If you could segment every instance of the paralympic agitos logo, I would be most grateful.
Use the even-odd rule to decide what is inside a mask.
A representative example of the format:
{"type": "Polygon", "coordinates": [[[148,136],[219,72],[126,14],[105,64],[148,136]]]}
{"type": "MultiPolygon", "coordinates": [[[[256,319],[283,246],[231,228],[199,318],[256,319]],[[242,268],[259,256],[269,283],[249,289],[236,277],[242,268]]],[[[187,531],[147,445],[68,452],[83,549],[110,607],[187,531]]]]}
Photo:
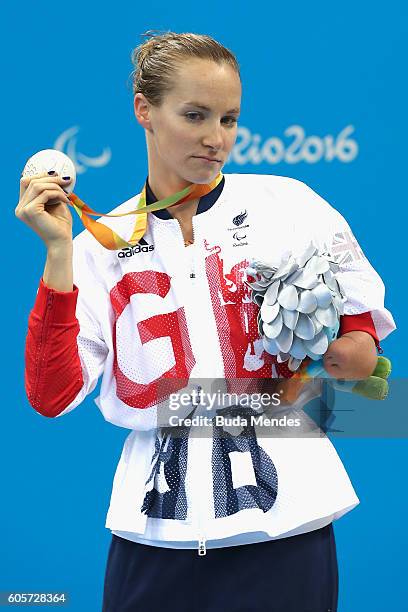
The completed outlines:
{"type": "Polygon", "coordinates": [[[145,253],[153,251],[155,247],[152,244],[150,245],[146,242],[144,238],[141,238],[138,244],[133,247],[126,247],[120,250],[117,257],[121,258],[130,257],[141,252],[145,253]]]}

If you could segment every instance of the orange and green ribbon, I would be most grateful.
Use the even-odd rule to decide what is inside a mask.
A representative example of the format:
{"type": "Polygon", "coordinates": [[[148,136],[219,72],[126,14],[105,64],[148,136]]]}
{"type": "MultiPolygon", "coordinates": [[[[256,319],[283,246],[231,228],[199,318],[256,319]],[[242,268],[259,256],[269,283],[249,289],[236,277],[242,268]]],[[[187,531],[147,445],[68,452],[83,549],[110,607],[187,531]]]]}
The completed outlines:
{"type": "Polygon", "coordinates": [[[107,214],[95,211],[82,201],[76,194],[72,193],[68,196],[74,209],[75,209],[85,227],[95,238],[101,245],[110,250],[117,250],[127,247],[136,246],[145,233],[147,228],[147,214],[156,211],[164,209],[193,199],[202,197],[214,189],[221,181],[223,177],[221,171],[214,180],[208,184],[193,184],[182,190],[149,205],[146,205],[146,183],[144,186],[139,199],[136,209],[125,213],[115,214],[107,214]],[[136,215],[135,223],[133,231],[128,242],[120,236],[111,228],[91,218],[91,216],[122,217],[129,215],[136,215]]]}

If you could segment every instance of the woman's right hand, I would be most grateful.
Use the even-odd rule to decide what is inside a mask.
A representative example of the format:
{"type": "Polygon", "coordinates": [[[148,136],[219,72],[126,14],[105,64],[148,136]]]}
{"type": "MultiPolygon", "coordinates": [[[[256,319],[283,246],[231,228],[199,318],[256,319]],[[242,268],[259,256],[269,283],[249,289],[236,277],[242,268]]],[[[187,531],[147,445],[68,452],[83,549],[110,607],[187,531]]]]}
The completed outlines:
{"type": "Polygon", "coordinates": [[[42,238],[48,249],[52,246],[64,246],[72,243],[72,227],[73,223],[72,216],[68,208],[69,199],[62,187],[68,186],[70,182],[55,174],[51,175],[46,173],[20,179],[20,198],[15,210],[15,215],[35,231],[42,238]]]}

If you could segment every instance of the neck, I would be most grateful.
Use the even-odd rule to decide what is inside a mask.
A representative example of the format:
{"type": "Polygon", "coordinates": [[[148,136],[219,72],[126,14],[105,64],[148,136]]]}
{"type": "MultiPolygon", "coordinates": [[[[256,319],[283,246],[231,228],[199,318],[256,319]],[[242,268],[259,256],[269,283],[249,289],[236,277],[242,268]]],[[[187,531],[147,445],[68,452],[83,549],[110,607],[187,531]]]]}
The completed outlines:
{"type": "Polygon", "coordinates": [[[174,194],[192,185],[192,183],[184,180],[179,177],[171,176],[166,176],[165,181],[153,171],[149,171],[148,179],[150,187],[153,192],[158,200],[161,200],[174,194]]]}
{"type": "Polygon", "coordinates": [[[186,224],[190,222],[192,218],[197,212],[198,205],[199,199],[194,199],[181,204],[177,204],[167,209],[170,214],[182,224],[186,224]]]}
{"type": "MultiPolygon", "coordinates": [[[[161,180],[159,176],[153,171],[149,173],[148,179],[149,185],[157,200],[161,200],[188,187],[194,183],[192,183],[184,180],[179,177],[167,176],[165,181],[161,180]]],[[[188,223],[197,211],[199,199],[194,199],[183,203],[174,205],[168,208],[167,209],[170,214],[181,223],[188,223]]]]}

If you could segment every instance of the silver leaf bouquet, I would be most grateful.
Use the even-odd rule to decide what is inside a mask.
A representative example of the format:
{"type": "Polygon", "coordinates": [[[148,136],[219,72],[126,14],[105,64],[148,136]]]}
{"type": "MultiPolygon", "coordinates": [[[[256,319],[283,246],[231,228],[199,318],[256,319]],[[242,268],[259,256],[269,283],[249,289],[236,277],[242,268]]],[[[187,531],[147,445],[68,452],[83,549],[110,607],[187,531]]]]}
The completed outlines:
{"type": "Polygon", "coordinates": [[[296,371],[306,356],[318,361],[326,351],[330,343],[336,338],[339,327],[339,318],[344,312],[344,304],[346,300],[336,275],[340,266],[325,252],[321,252],[311,243],[301,255],[295,258],[291,255],[282,259],[278,267],[258,260],[252,260],[245,271],[245,281],[252,290],[252,299],[260,308],[258,315],[258,326],[265,350],[269,353],[276,356],[279,363],[287,362],[288,368],[292,371],[296,371]]]}

